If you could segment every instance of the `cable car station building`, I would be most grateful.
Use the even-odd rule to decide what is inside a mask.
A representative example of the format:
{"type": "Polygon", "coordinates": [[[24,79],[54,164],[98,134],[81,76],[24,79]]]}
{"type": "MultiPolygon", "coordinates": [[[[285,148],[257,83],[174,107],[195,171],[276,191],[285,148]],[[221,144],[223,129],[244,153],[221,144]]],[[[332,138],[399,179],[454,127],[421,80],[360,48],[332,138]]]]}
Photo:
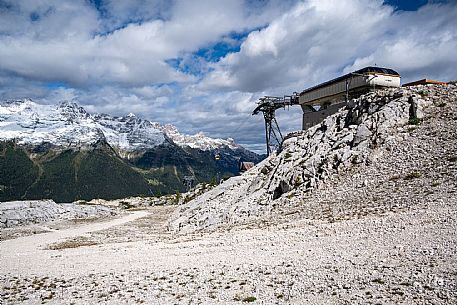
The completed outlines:
{"type": "Polygon", "coordinates": [[[252,114],[255,115],[262,112],[265,120],[265,133],[267,149],[267,155],[281,145],[284,139],[281,132],[275,116],[275,110],[294,105],[300,105],[303,111],[302,129],[305,130],[323,121],[326,117],[335,113],[341,108],[346,105],[348,100],[359,96],[373,90],[388,87],[400,87],[400,75],[395,71],[391,69],[378,67],[365,67],[365,68],[355,71],[305,90],[300,93],[281,97],[267,96],[260,98],[252,114]]]}
{"type": "Polygon", "coordinates": [[[359,96],[373,90],[388,87],[400,87],[400,75],[395,71],[391,69],[378,67],[367,67],[304,90],[298,96],[298,103],[301,107],[303,111],[303,120],[302,127],[304,130],[319,123],[328,116],[336,112],[345,105],[348,100],[359,96]]]}

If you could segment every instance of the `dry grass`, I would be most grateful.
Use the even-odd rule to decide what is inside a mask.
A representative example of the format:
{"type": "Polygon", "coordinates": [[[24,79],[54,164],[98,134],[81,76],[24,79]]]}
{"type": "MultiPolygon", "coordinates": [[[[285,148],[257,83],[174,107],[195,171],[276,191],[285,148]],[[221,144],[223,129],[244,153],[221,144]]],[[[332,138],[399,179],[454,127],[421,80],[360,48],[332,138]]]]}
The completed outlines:
{"type": "Polygon", "coordinates": [[[76,237],[65,241],[51,244],[46,248],[49,250],[59,250],[89,246],[97,245],[98,243],[86,237],[76,237]]]}
{"type": "Polygon", "coordinates": [[[75,225],[82,224],[89,224],[99,222],[101,219],[101,217],[89,217],[87,218],[80,218],[70,219],[69,218],[68,223],[73,224],[77,224],[75,225]]]}
{"type": "Polygon", "coordinates": [[[10,228],[2,229],[0,232],[0,241],[8,240],[31,235],[45,233],[49,232],[50,231],[42,228],[34,227],[29,228],[29,227],[25,228],[19,227],[12,227],[14,228],[10,228]]]}

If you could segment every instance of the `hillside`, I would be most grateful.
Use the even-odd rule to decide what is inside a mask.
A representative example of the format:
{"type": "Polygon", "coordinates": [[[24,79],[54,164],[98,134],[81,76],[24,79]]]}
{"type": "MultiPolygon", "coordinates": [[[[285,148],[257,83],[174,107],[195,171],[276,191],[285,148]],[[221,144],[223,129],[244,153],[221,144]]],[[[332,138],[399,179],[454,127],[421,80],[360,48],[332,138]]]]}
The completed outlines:
{"type": "Polygon", "coordinates": [[[0,201],[49,198],[59,202],[71,202],[77,200],[89,200],[95,198],[103,198],[112,199],[141,194],[146,195],[152,195],[150,187],[142,175],[123,162],[107,144],[101,143],[85,150],[66,149],[58,152],[50,150],[40,154],[30,154],[26,149],[11,142],[2,142],[0,146],[0,184],[2,188],[0,192],[0,201]]]}
{"type": "Polygon", "coordinates": [[[242,176],[233,178],[193,201],[179,208],[170,221],[169,226],[172,231],[189,232],[214,229],[220,227],[232,227],[239,224],[276,222],[282,219],[299,218],[323,220],[333,222],[403,210],[433,202],[455,203],[457,168],[457,116],[457,87],[453,85],[443,86],[421,86],[380,91],[368,94],[352,101],[348,106],[311,129],[289,135],[285,141],[281,152],[270,157],[242,176]]]}
{"type": "Polygon", "coordinates": [[[72,102],[63,102],[57,105],[41,105],[27,99],[26,100],[6,101],[0,103],[0,193],[0,201],[27,199],[52,199],[58,202],[69,202],[80,199],[89,200],[94,198],[113,199],[139,195],[147,196],[181,192],[185,190],[183,179],[185,175],[194,175],[197,182],[208,182],[220,177],[237,175],[239,161],[259,162],[262,157],[245,149],[230,139],[214,139],[201,134],[193,135],[183,135],[172,125],[161,126],[157,123],[142,119],[132,114],[122,117],[115,117],[104,114],[90,114],[83,108],[72,102]],[[215,161],[215,153],[221,156],[219,161],[215,161]]]}

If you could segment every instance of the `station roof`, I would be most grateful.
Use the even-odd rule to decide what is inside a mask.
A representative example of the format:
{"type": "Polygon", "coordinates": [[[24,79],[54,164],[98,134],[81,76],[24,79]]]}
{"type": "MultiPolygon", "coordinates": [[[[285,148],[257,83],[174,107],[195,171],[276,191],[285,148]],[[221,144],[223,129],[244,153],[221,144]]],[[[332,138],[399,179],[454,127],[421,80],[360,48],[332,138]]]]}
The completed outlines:
{"type": "Polygon", "coordinates": [[[378,73],[392,75],[396,76],[400,76],[399,73],[391,69],[387,68],[369,66],[355,71],[342,76],[336,78],[306,89],[299,94],[302,95],[308,92],[318,89],[322,88],[345,79],[349,77],[353,74],[359,74],[378,73]]]}
{"type": "Polygon", "coordinates": [[[423,79],[408,83],[402,85],[403,87],[419,85],[436,84],[446,84],[448,83],[429,79],[428,79],[423,79]]]}

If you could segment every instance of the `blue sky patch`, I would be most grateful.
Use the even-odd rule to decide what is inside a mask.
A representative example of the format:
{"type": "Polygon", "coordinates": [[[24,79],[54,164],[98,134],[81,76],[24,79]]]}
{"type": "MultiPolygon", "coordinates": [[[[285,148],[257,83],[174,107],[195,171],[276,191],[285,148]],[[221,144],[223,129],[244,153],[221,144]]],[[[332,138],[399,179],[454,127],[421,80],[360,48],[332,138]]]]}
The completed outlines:
{"type": "Polygon", "coordinates": [[[218,41],[185,56],[180,57],[167,60],[166,63],[178,71],[200,77],[213,70],[207,66],[207,63],[215,63],[219,61],[229,53],[236,53],[240,51],[241,45],[252,30],[251,31],[241,32],[233,32],[223,37],[218,41]]]}
{"type": "Polygon", "coordinates": [[[447,3],[450,1],[448,0],[385,0],[385,2],[384,3],[392,6],[396,9],[394,10],[405,11],[415,11],[417,10],[428,3],[447,3]]]}
{"type": "Polygon", "coordinates": [[[66,88],[66,84],[63,82],[48,82],[50,83],[46,83],[45,86],[46,88],[54,90],[54,89],[65,88],[66,88]]]}
{"type": "Polygon", "coordinates": [[[422,6],[426,4],[427,4],[427,0],[385,0],[385,4],[387,4],[392,6],[396,9],[394,10],[410,11],[414,11],[418,9],[422,6]]]}
{"type": "Polygon", "coordinates": [[[240,51],[240,47],[242,43],[246,38],[251,31],[248,32],[236,33],[235,32],[228,35],[221,40],[207,47],[199,49],[198,51],[194,53],[195,56],[204,58],[207,62],[216,62],[218,61],[229,53],[235,53],[240,51]]]}

